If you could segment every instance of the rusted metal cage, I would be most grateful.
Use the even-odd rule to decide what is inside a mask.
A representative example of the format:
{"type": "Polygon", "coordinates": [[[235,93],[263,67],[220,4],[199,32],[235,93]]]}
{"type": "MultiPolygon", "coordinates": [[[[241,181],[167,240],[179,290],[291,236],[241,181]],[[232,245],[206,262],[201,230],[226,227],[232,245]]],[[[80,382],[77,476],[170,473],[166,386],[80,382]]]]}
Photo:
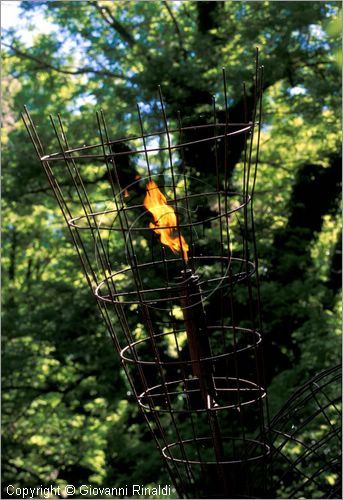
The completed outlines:
{"type": "Polygon", "coordinates": [[[341,392],[342,370],[340,364],[321,371],[296,390],[270,423],[270,443],[271,449],[269,494],[274,498],[279,498],[281,493],[289,498],[342,498],[341,427],[341,392]]]}
{"type": "Polygon", "coordinates": [[[253,204],[260,140],[263,68],[257,62],[253,85],[242,89],[245,104],[240,121],[232,123],[229,116],[226,77],[224,70],[221,108],[213,97],[212,114],[201,123],[185,123],[180,114],[172,119],[168,116],[160,88],[156,106],[162,126],[157,132],[145,132],[145,118],[138,107],[139,135],[113,140],[102,112],[97,113],[98,139],[94,144],[74,147],[69,144],[65,125],[60,117],[50,119],[58,144],[58,152],[49,153],[45,151],[29,112],[25,110],[23,120],[68,226],[88,283],[97,301],[134,394],[180,498],[239,498],[262,497],[266,494],[267,468],[270,451],[267,435],[266,392],[263,377],[262,338],[259,305],[258,263],[254,224],[253,204]],[[203,160],[210,164],[212,175],[203,180],[200,174],[203,160]],[[232,154],[238,141],[241,155],[239,162],[232,154]],[[140,172],[134,180],[126,172],[140,172]]]}

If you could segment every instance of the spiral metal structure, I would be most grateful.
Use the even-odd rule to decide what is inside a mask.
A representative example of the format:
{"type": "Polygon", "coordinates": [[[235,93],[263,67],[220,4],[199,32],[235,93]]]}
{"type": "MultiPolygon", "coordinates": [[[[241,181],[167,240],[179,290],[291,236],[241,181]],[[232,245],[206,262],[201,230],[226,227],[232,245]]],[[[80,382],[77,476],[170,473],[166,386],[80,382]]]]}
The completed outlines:
{"type": "Polygon", "coordinates": [[[268,489],[267,473],[270,454],[262,353],[262,337],[259,307],[259,285],[253,207],[260,139],[263,70],[256,61],[256,72],[248,96],[243,85],[245,105],[240,122],[231,123],[228,113],[226,75],[223,70],[222,107],[213,99],[212,115],[203,123],[188,123],[180,114],[173,120],[168,117],[161,90],[156,105],[161,127],[157,132],[145,132],[145,118],[138,107],[138,135],[112,139],[103,112],[97,112],[98,140],[93,144],[74,148],[69,144],[65,125],[61,117],[50,117],[56,140],[56,152],[49,153],[45,151],[30,113],[25,109],[23,120],[66,222],[90,288],[95,297],[136,400],[180,498],[238,498],[263,497],[268,489]],[[162,214],[172,215],[168,223],[147,208],[146,201],[153,189],[163,205],[162,214]],[[204,157],[211,165],[213,175],[203,181],[199,175],[204,157]],[[238,163],[232,152],[238,140],[242,154],[238,163]],[[165,242],[166,234],[170,236],[170,247],[165,242]],[[132,180],[132,172],[139,172],[132,180]]]}

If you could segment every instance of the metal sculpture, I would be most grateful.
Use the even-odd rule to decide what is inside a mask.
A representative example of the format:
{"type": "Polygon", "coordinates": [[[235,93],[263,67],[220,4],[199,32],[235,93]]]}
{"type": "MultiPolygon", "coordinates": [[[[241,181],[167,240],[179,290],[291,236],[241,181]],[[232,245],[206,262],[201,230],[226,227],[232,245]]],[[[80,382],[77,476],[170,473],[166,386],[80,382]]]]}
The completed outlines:
{"type": "Polygon", "coordinates": [[[294,393],[272,420],[270,424],[271,449],[270,474],[270,494],[272,498],[342,498],[341,432],[341,387],[342,373],[341,366],[336,366],[322,371],[314,376],[294,393]]]}
{"type": "Polygon", "coordinates": [[[157,104],[163,127],[156,132],[149,133],[144,130],[142,113],[138,107],[139,134],[115,140],[111,138],[103,112],[97,113],[99,141],[92,145],[71,148],[61,116],[49,118],[58,143],[58,152],[46,154],[29,112],[25,109],[23,120],[67,224],[88,283],[96,299],[133,392],[180,498],[232,498],[265,497],[269,491],[268,478],[270,451],[262,353],[262,337],[259,306],[259,283],[253,207],[261,129],[263,71],[256,56],[256,73],[249,98],[243,85],[244,107],[241,122],[231,123],[229,117],[226,75],[223,69],[223,109],[219,111],[214,97],[211,119],[201,124],[183,124],[180,113],[170,126],[160,88],[157,104]],[[213,167],[213,177],[203,180],[198,175],[204,150],[213,167]],[[124,162],[129,169],[141,172],[133,182],[126,182],[120,166],[124,162]],[[242,154],[238,165],[231,146],[238,140],[242,154]],[[101,169],[101,184],[95,185],[94,176],[101,169]]]}

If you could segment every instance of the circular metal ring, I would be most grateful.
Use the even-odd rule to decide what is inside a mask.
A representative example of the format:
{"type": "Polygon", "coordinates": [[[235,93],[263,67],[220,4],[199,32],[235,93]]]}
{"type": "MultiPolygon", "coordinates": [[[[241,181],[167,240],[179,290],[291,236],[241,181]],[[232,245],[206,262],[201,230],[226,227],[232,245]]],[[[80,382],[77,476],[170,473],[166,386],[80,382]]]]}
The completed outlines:
{"type": "MultiPolygon", "coordinates": [[[[184,223],[180,223],[174,226],[159,226],[159,229],[165,229],[182,230],[197,226],[202,225],[221,218],[226,218],[233,213],[238,211],[249,203],[251,199],[251,195],[244,195],[238,192],[213,191],[209,192],[201,193],[177,197],[169,200],[168,204],[172,207],[175,203],[187,200],[191,200],[195,201],[199,198],[212,196],[218,198],[219,195],[224,195],[225,199],[235,196],[241,198],[240,204],[234,207],[229,210],[225,210],[211,217],[197,221],[184,223]]],[[[123,232],[122,224],[116,227],[113,224],[109,225],[101,225],[101,218],[113,213],[113,221],[123,212],[128,212],[136,210],[148,212],[143,204],[136,205],[121,207],[118,209],[105,210],[97,212],[92,212],[68,220],[68,226],[83,230],[87,230],[91,229],[96,230],[116,231],[123,232]],[[76,222],[85,220],[88,225],[81,225],[76,222]],[[97,218],[100,218],[100,223],[95,222],[97,218]]],[[[136,232],[147,231],[153,231],[148,225],[143,227],[139,227],[131,226],[123,229],[124,231],[136,232]]]]}
{"type": "Polygon", "coordinates": [[[191,439],[181,440],[168,445],[162,449],[162,453],[165,458],[174,462],[177,462],[185,464],[214,465],[220,465],[239,464],[261,460],[270,454],[270,447],[265,443],[251,439],[246,439],[224,436],[222,439],[223,443],[233,441],[241,442],[245,447],[248,443],[252,448],[261,447],[261,453],[249,457],[238,459],[233,458],[229,460],[215,460],[211,461],[205,460],[204,461],[198,460],[189,460],[176,457],[171,454],[173,448],[178,447],[183,450],[183,454],[187,446],[192,445],[197,449],[198,445],[208,444],[208,449],[213,448],[213,438],[209,437],[200,437],[191,439]]]}
{"type": "MultiPolygon", "coordinates": [[[[167,361],[162,363],[158,361],[148,361],[132,357],[128,357],[128,353],[137,354],[137,345],[139,347],[145,344],[146,345],[169,335],[175,339],[178,333],[185,333],[184,329],[175,331],[165,332],[154,335],[153,339],[149,336],[131,343],[121,350],[120,355],[121,359],[127,362],[139,365],[162,366],[178,365],[183,366],[187,365],[190,366],[200,361],[198,360],[183,360],[167,361]]],[[[205,363],[214,363],[249,350],[253,349],[261,343],[261,334],[255,330],[245,328],[228,326],[213,326],[211,325],[206,327],[209,331],[218,330],[231,330],[238,333],[238,335],[242,334],[242,336],[249,335],[256,338],[245,346],[237,348],[234,344],[232,350],[230,351],[205,358],[201,358],[200,362],[205,363]]],[[[149,347],[149,352],[154,352],[150,345],[149,347]]]]}
{"type": "MultiPolygon", "coordinates": [[[[171,301],[179,301],[182,297],[180,293],[180,283],[175,283],[169,282],[169,286],[165,286],[160,288],[146,288],[138,291],[135,289],[131,291],[115,291],[115,285],[121,285],[122,276],[128,275],[134,271],[129,267],[116,272],[101,282],[95,289],[94,294],[100,301],[110,303],[123,305],[142,304],[152,308],[158,304],[167,303],[171,301]],[[107,294],[101,294],[104,287],[107,294]],[[134,299],[130,300],[131,296],[134,299]]],[[[216,288],[233,286],[235,284],[253,275],[255,271],[255,266],[253,262],[238,258],[225,257],[219,256],[197,256],[191,258],[193,262],[211,260],[227,263],[226,274],[211,279],[201,280],[201,274],[196,268],[196,273],[200,275],[199,285],[202,287],[209,285],[214,284],[216,288]],[[247,270],[234,273],[230,275],[228,272],[232,265],[239,265],[247,270]]],[[[151,267],[155,267],[159,264],[163,266],[165,263],[180,262],[180,258],[171,258],[173,259],[155,261],[136,265],[134,270],[137,271],[151,267]]],[[[206,297],[207,290],[202,288],[203,297],[206,297]]]]}
{"type": "MultiPolygon", "coordinates": [[[[154,132],[137,136],[126,137],[112,141],[109,141],[108,146],[123,142],[128,143],[131,141],[142,140],[142,138],[157,137],[175,132],[179,133],[188,130],[196,130],[210,128],[212,131],[214,126],[217,129],[224,128],[224,134],[213,135],[194,141],[163,147],[139,150],[132,150],[104,155],[105,153],[89,155],[88,156],[79,154],[96,148],[103,149],[103,144],[101,143],[93,145],[85,145],[81,147],[73,148],[65,150],[64,154],[70,155],[78,152],[78,156],[70,157],[74,159],[83,158],[99,158],[125,156],[142,153],[148,153],[168,150],[181,149],[181,148],[204,142],[219,140],[223,138],[241,134],[247,134],[252,130],[254,123],[251,122],[239,123],[227,123],[206,124],[194,126],[188,126],[175,129],[154,132]],[[238,130],[234,130],[233,132],[228,132],[227,129],[233,127],[239,127],[238,130]]],[[[64,158],[60,151],[49,155],[44,155],[40,157],[40,161],[50,161],[63,160],[64,158]]]]}
{"type": "Polygon", "coordinates": [[[233,377],[212,377],[216,387],[217,398],[213,398],[213,406],[206,408],[204,402],[204,407],[196,408],[171,408],[171,404],[187,404],[190,406],[193,397],[201,396],[201,390],[198,378],[168,382],[149,388],[138,396],[138,402],[143,409],[156,413],[194,413],[215,412],[227,409],[235,409],[250,405],[266,397],[266,391],[260,386],[249,380],[233,377]],[[238,401],[234,402],[228,402],[228,404],[220,404],[220,397],[224,398],[229,396],[238,401]],[[222,387],[218,387],[221,383],[222,387]],[[252,393],[255,396],[251,397],[252,393]]]}

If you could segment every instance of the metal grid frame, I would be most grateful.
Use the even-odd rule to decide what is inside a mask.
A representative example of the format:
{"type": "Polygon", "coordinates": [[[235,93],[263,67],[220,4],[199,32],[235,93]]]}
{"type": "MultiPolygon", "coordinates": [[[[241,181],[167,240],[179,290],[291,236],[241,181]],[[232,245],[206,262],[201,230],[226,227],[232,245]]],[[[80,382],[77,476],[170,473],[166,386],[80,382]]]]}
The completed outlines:
{"type": "Polygon", "coordinates": [[[224,122],[218,122],[217,102],[213,97],[212,120],[208,125],[183,126],[180,112],[172,128],[169,124],[161,89],[158,89],[163,131],[145,133],[141,111],[137,106],[140,135],[112,140],[103,111],[96,113],[100,142],[89,146],[71,148],[61,116],[49,118],[60,150],[56,153],[46,154],[28,109],[22,115],[25,125],[66,222],[89,285],[97,301],[134,395],[180,498],[209,497],[240,498],[264,496],[267,486],[267,468],[270,452],[266,430],[268,426],[268,411],[264,384],[258,267],[253,208],[261,130],[263,68],[259,65],[257,52],[253,87],[254,107],[248,111],[246,88],[243,84],[244,114],[240,123],[231,123],[229,119],[226,74],[223,69],[224,122]],[[186,233],[190,249],[188,262],[183,251],[176,256],[163,246],[147,222],[149,216],[141,200],[131,196],[141,185],[152,180],[167,194],[168,204],[176,214],[177,225],[171,228],[180,240],[186,233]],[[207,147],[213,159],[214,168],[213,183],[207,191],[192,175],[187,159],[200,147],[207,147]],[[93,198],[86,168],[99,163],[106,174],[109,209],[93,198]],[[124,156],[130,161],[135,155],[145,167],[146,177],[129,186],[121,184],[118,164],[124,156]],[[239,179],[239,191],[232,188],[230,145],[238,135],[244,143],[239,179]],[[123,241],[128,267],[114,270],[115,244],[119,235],[123,241]],[[155,153],[161,156],[163,168],[159,170],[153,165],[155,153]],[[199,207],[211,207],[207,215],[202,218],[199,207]],[[146,241],[147,251],[140,251],[141,241],[146,241]],[[126,146],[118,152],[117,145],[126,146]],[[159,141],[159,146],[148,147],[159,141]]]}

